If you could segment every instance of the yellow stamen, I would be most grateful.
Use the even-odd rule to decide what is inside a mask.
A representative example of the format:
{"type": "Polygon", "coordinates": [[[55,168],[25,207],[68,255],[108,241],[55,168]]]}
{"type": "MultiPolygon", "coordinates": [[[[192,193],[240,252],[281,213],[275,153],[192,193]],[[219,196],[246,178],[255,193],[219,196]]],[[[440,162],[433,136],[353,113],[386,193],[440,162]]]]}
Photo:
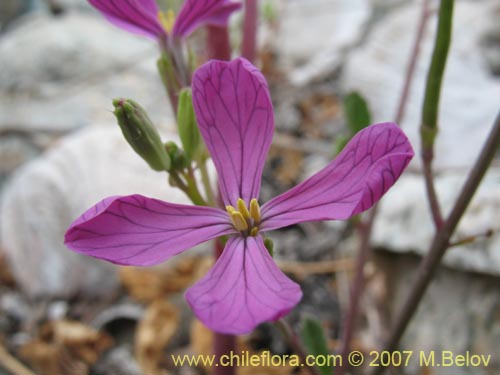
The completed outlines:
{"type": "Polygon", "coordinates": [[[252,219],[253,219],[255,223],[259,223],[260,221],[260,207],[257,200],[254,198],[253,198],[250,203],[250,215],[252,219]]]}
{"type": "Polygon", "coordinates": [[[169,33],[172,31],[175,21],[175,14],[173,10],[169,9],[165,15],[165,12],[161,11],[158,12],[158,18],[161,24],[165,30],[169,33]]]}
{"type": "Polygon", "coordinates": [[[237,201],[238,212],[239,211],[243,215],[245,219],[250,219],[251,217],[250,213],[243,199],[239,198],[237,201]]]}
{"type": "Polygon", "coordinates": [[[253,227],[250,232],[250,236],[256,237],[258,234],[259,228],[257,227],[253,227]]]}
{"type": "Polygon", "coordinates": [[[247,222],[241,213],[237,211],[233,211],[235,212],[230,213],[230,217],[233,224],[237,231],[241,231],[240,232],[248,230],[248,226],[247,222]]]}

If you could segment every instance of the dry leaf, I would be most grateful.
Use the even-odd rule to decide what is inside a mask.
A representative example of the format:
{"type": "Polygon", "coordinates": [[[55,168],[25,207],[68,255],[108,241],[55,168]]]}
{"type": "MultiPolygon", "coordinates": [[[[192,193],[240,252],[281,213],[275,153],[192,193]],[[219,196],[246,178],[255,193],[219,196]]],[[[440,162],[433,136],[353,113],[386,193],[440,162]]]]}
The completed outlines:
{"type": "Polygon", "coordinates": [[[10,287],[15,285],[15,281],[8,264],[4,254],[0,251],[0,284],[2,284],[10,287]]]}
{"type": "Polygon", "coordinates": [[[300,177],[302,172],[304,153],[300,150],[272,145],[269,154],[269,159],[273,161],[278,160],[278,165],[274,172],[276,179],[281,183],[287,186],[291,185],[297,182],[300,177]]]}
{"type": "Polygon", "coordinates": [[[320,138],[324,137],[324,131],[321,129],[323,125],[329,125],[331,121],[337,118],[340,118],[341,112],[341,106],[337,97],[330,95],[325,95],[317,94],[304,99],[299,105],[304,117],[303,123],[304,125],[304,131],[307,137],[316,138],[320,138]]]}
{"type": "Polygon", "coordinates": [[[202,276],[211,265],[213,261],[207,257],[186,257],[181,259],[176,263],[170,266],[163,266],[160,268],[144,268],[126,267],[120,268],[119,275],[122,283],[134,299],[143,302],[151,302],[155,300],[162,299],[168,295],[182,291],[192,284],[202,276]]]}
{"type": "Polygon", "coordinates": [[[165,356],[164,350],[176,332],[180,318],[178,309],[167,301],[161,300],[157,300],[149,306],[144,317],[139,324],[136,332],[135,343],[135,353],[137,360],[145,375],[162,375],[167,373],[160,368],[160,362],[165,356]]]}
{"type": "Polygon", "coordinates": [[[95,363],[104,350],[111,346],[112,342],[110,337],[78,322],[64,320],[46,323],[40,330],[39,337],[25,345],[21,349],[21,356],[31,363],[42,375],[86,375],[88,371],[89,366],[95,363]]]}

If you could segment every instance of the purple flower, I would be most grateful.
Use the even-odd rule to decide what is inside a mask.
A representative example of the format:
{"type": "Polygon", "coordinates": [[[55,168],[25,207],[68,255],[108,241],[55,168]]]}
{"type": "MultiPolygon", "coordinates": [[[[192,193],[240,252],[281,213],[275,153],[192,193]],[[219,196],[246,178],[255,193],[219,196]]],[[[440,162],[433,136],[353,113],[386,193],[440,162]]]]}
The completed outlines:
{"type": "Polygon", "coordinates": [[[322,170],[287,192],[271,200],[260,207],[258,202],[263,166],[272,140],[274,125],[273,110],[266,81],[262,74],[249,62],[241,58],[231,62],[213,61],[207,63],[197,70],[193,79],[193,100],[201,132],[218,172],[220,194],[227,209],[174,204],[138,195],[107,198],[90,209],[74,222],[66,233],[65,244],[74,251],[123,265],[149,266],[160,263],[181,252],[205,241],[221,236],[230,237],[220,258],[206,276],[187,291],[186,298],[198,318],[214,331],[238,334],[249,332],[261,322],[275,320],[288,313],[299,301],[302,295],[300,287],[281,272],[264,246],[262,232],[308,221],[346,219],[371,207],[397,180],[413,156],[412,147],[403,132],[393,123],[384,123],[370,126],[356,135],[335,160],[322,170]]]}
{"type": "Polygon", "coordinates": [[[186,0],[176,19],[172,11],[165,14],[159,10],[155,0],[87,0],[97,9],[113,24],[130,32],[146,36],[155,39],[164,38],[171,34],[174,37],[186,38],[196,29],[205,25],[216,25],[221,26],[226,25],[228,19],[232,12],[240,8],[242,4],[233,2],[229,0],[186,0]]]}

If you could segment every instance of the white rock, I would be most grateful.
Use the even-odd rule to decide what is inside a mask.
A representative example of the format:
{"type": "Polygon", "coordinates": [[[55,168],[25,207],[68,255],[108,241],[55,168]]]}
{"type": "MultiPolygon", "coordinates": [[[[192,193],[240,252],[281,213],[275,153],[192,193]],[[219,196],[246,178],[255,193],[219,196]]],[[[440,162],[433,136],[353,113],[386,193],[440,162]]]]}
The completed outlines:
{"type": "MultiPolygon", "coordinates": [[[[498,111],[498,106],[500,95],[500,78],[490,75],[481,46],[484,37],[499,21],[500,4],[497,0],[479,1],[463,1],[456,1],[453,25],[453,38],[445,75],[440,108],[440,131],[436,147],[436,158],[435,165],[437,169],[452,167],[467,167],[472,164],[498,111]]],[[[397,103],[402,86],[409,55],[415,36],[419,13],[419,2],[397,9],[385,16],[373,30],[366,42],[352,53],[346,62],[343,74],[343,85],[345,90],[358,90],[368,99],[375,121],[386,121],[394,119],[397,103]]],[[[421,48],[421,57],[418,63],[405,119],[402,124],[403,129],[408,133],[416,150],[419,145],[418,128],[420,124],[423,93],[432,50],[434,43],[436,16],[429,18],[428,27],[421,48]]],[[[420,164],[419,158],[415,158],[414,165],[420,164]]]]}
{"type": "MultiPolygon", "coordinates": [[[[78,292],[104,295],[117,284],[115,272],[116,267],[95,259],[71,252],[63,244],[64,233],[71,222],[88,208],[107,196],[137,193],[173,202],[188,203],[187,199],[181,191],[168,186],[166,173],[152,172],[145,162],[133,152],[123,138],[118,127],[89,127],[66,138],[45,156],[30,163],[18,170],[4,191],[1,202],[0,219],[1,241],[14,274],[23,289],[30,295],[66,296],[78,292]]],[[[171,132],[164,132],[164,139],[176,140],[176,136],[171,132]]]]}
{"type": "Polygon", "coordinates": [[[165,93],[157,74],[155,60],[158,54],[155,43],[132,35],[111,25],[101,15],[69,12],[58,18],[36,13],[26,17],[0,40],[0,129],[10,128],[32,130],[64,131],[92,123],[107,122],[111,120],[111,100],[116,97],[129,97],[139,102],[156,118],[169,116],[170,112],[165,93]]]}
{"type": "Polygon", "coordinates": [[[288,0],[283,4],[283,8],[279,15],[280,29],[275,41],[283,64],[293,69],[289,77],[294,84],[303,85],[321,75],[331,72],[337,68],[345,48],[357,42],[363,33],[363,27],[371,15],[371,6],[369,0],[352,0],[348,1],[340,0],[288,0]]]}
{"type": "MultiPolygon", "coordinates": [[[[397,252],[414,252],[420,254],[426,254],[434,234],[434,228],[427,201],[422,177],[418,175],[405,174],[386,195],[380,204],[380,208],[374,228],[373,241],[375,246],[397,252]]],[[[460,223],[452,241],[483,233],[490,229],[496,231],[490,239],[482,239],[467,245],[450,248],[444,258],[443,263],[457,269],[500,275],[500,254],[498,250],[500,243],[500,214],[500,170],[497,166],[489,171],[460,223]]],[[[465,179],[465,172],[458,171],[446,173],[436,179],[436,188],[445,216],[449,213],[460,191],[465,179]]]]}

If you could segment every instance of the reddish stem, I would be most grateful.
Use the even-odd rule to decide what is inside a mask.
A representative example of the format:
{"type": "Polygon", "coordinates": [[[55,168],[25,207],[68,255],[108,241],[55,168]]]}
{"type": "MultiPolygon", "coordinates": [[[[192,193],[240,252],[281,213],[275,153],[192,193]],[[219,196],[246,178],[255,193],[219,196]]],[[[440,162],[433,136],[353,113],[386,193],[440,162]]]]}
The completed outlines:
{"type": "MultiPolygon", "coordinates": [[[[361,238],[360,249],[357,257],[355,275],[350,295],[350,302],[348,311],[345,320],[342,338],[341,353],[343,358],[342,365],[338,370],[336,375],[343,375],[348,368],[347,361],[347,357],[350,351],[352,338],[359,311],[359,305],[364,289],[364,277],[363,272],[367,261],[370,257],[372,249],[370,245],[370,241],[374,223],[377,213],[377,205],[374,205],[365,222],[361,224],[361,238]]],[[[395,120],[398,124],[402,121],[408,101],[408,98],[416,67],[416,64],[420,55],[420,48],[429,16],[429,0],[424,0],[422,3],[421,13],[417,31],[406,72],[404,82],[395,116],[395,120]]]]}
{"type": "Polygon", "coordinates": [[[258,8],[258,4],[257,0],[245,0],[245,7],[243,29],[243,38],[242,42],[241,55],[247,59],[252,62],[256,59],[256,44],[257,30],[258,8]]]}
{"type": "Polygon", "coordinates": [[[223,27],[217,26],[207,26],[207,54],[209,59],[227,60],[231,60],[231,50],[228,30],[227,26],[223,27]]]}

